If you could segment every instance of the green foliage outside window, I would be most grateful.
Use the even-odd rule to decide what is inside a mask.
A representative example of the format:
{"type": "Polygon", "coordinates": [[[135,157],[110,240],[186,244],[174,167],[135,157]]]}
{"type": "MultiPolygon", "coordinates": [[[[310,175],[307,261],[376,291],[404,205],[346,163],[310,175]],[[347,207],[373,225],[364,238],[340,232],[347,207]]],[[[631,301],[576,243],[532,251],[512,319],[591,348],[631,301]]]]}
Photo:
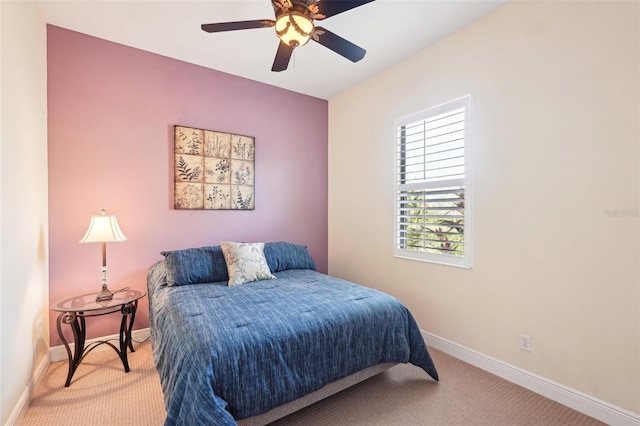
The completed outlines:
{"type": "Polygon", "coordinates": [[[464,213],[465,203],[464,192],[458,192],[447,194],[439,194],[435,197],[427,191],[409,191],[401,204],[403,207],[401,211],[404,218],[401,225],[401,233],[404,244],[404,249],[434,253],[460,256],[464,255],[464,213]]]}

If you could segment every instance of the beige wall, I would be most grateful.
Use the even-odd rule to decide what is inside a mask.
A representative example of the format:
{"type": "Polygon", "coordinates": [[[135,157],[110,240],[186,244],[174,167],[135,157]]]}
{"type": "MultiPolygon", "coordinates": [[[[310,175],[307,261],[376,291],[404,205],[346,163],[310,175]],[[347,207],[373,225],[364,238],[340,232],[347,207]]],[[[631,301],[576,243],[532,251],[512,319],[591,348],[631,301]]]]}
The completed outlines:
{"type": "Polygon", "coordinates": [[[388,291],[408,304],[423,330],[633,412],[640,413],[639,187],[639,2],[516,2],[509,4],[406,61],[329,101],[329,273],[388,291]],[[467,94],[473,93],[472,120],[475,266],[469,270],[393,258],[393,122],[397,118],[467,94]],[[519,350],[519,333],[532,336],[532,353],[519,350]]]}
{"type": "Polygon", "coordinates": [[[38,7],[34,2],[23,1],[18,2],[0,1],[1,76],[0,165],[0,390],[1,401],[0,424],[15,420],[15,409],[30,386],[35,370],[47,356],[49,331],[48,316],[47,161],[47,138],[46,41],[45,24],[38,7]]]}

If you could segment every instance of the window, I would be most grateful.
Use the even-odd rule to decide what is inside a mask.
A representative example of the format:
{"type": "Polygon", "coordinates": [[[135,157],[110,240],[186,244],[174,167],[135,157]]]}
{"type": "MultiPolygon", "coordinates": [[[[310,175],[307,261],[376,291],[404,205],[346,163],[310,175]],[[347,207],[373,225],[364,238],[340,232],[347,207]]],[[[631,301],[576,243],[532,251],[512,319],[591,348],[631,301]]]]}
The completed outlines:
{"type": "Polygon", "coordinates": [[[469,122],[470,95],[462,98],[398,120],[396,124],[396,170],[395,233],[394,256],[426,261],[471,268],[471,227],[470,214],[471,210],[469,122]]]}

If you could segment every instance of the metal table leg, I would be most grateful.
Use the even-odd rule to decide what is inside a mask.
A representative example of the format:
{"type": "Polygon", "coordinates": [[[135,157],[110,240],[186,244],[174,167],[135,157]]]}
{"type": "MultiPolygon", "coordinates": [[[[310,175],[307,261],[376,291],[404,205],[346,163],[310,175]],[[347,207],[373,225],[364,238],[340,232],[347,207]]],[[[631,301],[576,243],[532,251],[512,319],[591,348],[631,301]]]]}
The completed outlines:
{"type": "Polygon", "coordinates": [[[122,317],[119,338],[120,347],[119,354],[126,372],[130,371],[128,360],[128,350],[134,351],[131,337],[133,324],[135,319],[135,315],[137,308],[137,301],[121,306],[122,317]]]}
{"type": "Polygon", "coordinates": [[[86,326],[84,317],[73,312],[62,312],[57,319],[57,327],[59,335],[66,349],[69,362],[69,366],[67,378],[65,383],[65,387],[69,386],[73,376],[82,358],[86,336],[86,326]],[[62,323],[69,325],[73,331],[74,339],[74,354],[72,355],[69,343],[66,339],[62,330],[62,323]]]}

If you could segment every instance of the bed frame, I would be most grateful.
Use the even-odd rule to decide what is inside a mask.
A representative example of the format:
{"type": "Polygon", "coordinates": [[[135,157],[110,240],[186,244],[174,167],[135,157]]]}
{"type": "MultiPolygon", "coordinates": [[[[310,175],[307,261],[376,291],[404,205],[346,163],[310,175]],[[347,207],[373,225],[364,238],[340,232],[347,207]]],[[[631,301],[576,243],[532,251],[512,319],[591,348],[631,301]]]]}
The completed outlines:
{"type": "Polygon", "coordinates": [[[326,385],[318,390],[308,394],[300,398],[275,408],[265,413],[255,416],[240,420],[237,422],[239,426],[262,426],[291,414],[354,385],[372,377],[398,364],[396,363],[381,363],[365,369],[326,385]]]}

